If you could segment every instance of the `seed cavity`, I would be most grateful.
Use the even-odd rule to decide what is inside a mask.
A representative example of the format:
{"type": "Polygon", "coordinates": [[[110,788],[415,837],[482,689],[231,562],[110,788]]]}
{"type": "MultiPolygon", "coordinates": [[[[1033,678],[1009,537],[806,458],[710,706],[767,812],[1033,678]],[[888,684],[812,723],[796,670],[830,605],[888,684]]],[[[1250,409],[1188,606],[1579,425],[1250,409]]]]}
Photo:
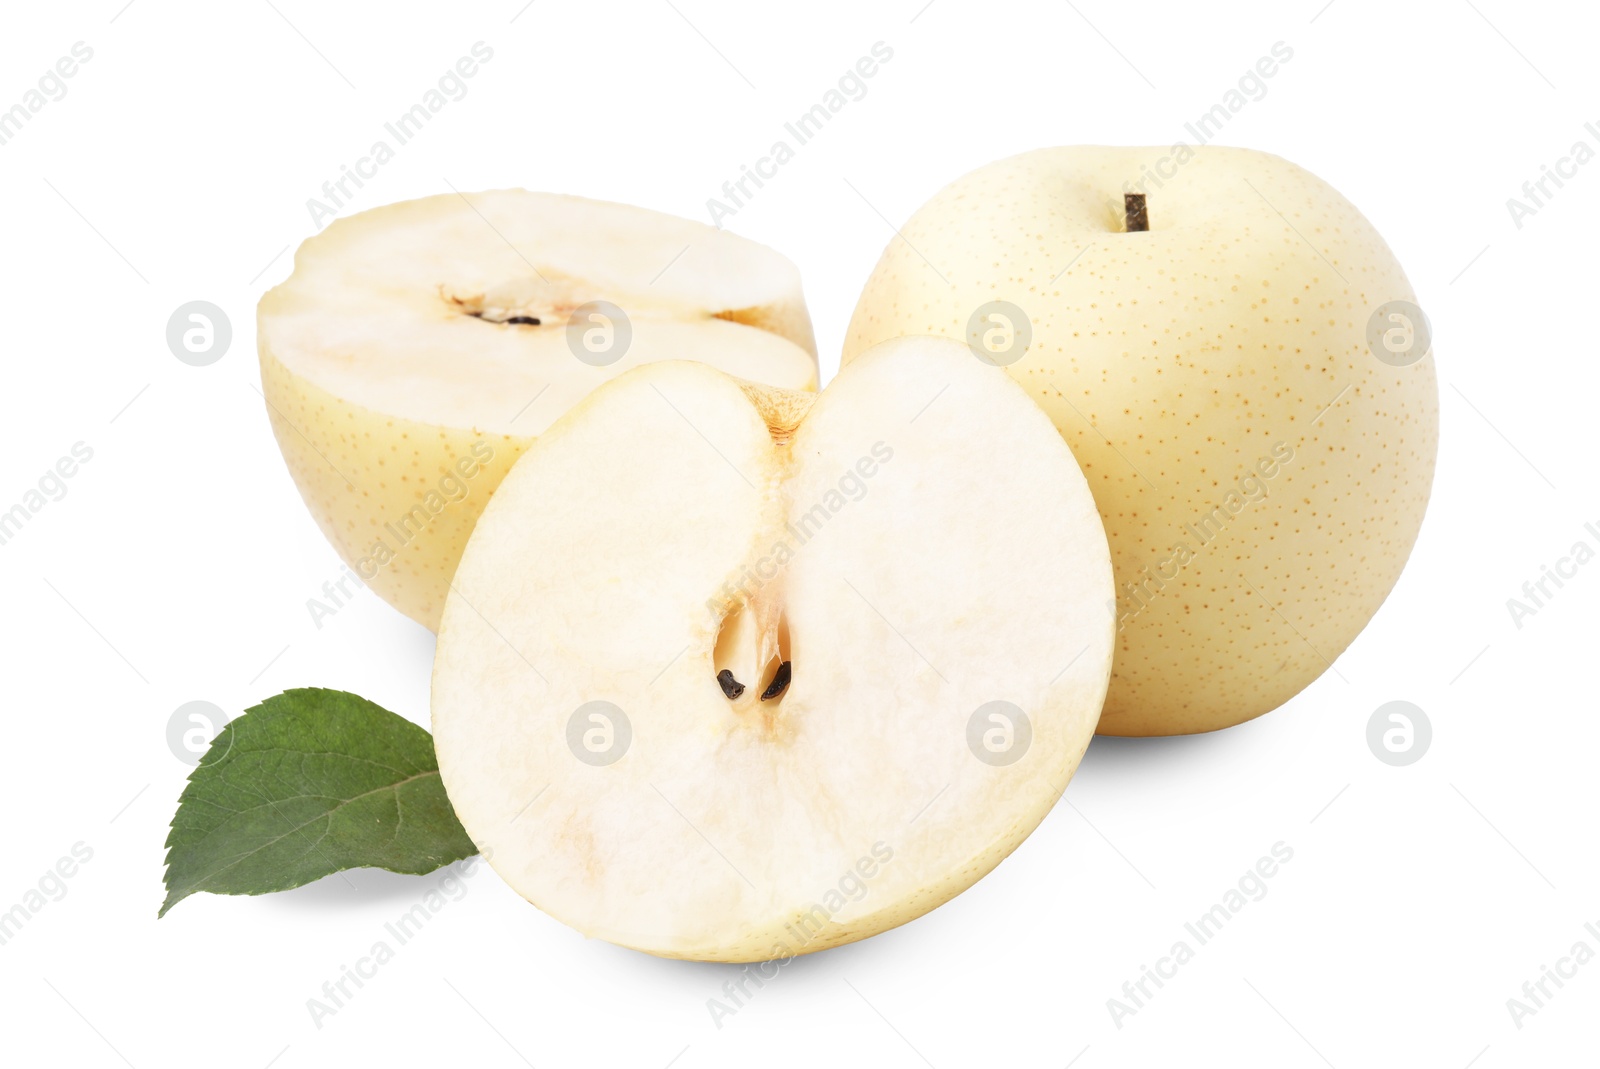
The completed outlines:
{"type": "Polygon", "coordinates": [[[784,660],[779,666],[771,681],[761,695],[759,700],[768,701],[782,694],[789,684],[791,679],[791,661],[784,660]]]}
{"type": "Polygon", "coordinates": [[[458,312],[484,322],[509,325],[542,325],[542,317],[524,313],[507,314],[515,311],[516,303],[509,307],[498,304],[487,304],[484,295],[480,294],[469,298],[463,298],[445,294],[442,284],[440,290],[441,294],[458,312]]]}
{"type": "Polygon", "coordinates": [[[731,700],[736,699],[742,695],[746,689],[745,685],[737,681],[730,670],[724,669],[718,673],[716,678],[725,696],[731,700]]]}
{"type": "Polygon", "coordinates": [[[537,317],[522,315],[512,316],[502,320],[496,319],[483,310],[465,312],[467,315],[485,322],[497,323],[509,325],[541,325],[542,321],[537,317]]]}

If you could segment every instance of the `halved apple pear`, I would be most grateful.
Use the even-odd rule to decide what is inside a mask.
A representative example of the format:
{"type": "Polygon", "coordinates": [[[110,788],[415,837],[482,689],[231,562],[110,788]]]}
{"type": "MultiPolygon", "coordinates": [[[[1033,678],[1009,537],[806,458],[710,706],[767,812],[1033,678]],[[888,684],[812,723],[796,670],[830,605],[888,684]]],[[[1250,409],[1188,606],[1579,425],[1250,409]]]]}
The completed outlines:
{"type": "Polygon", "coordinates": [[[757,386],[701,364],[666,362],[638,368],[600,388],[542,434],[506,478],[469,541],[444,611],[433,680],[433,726],[442,777],[462,823],[506,882],[541,909],[586,934],[662,956],[718,961],[763,961],[837,946],[904,923],[947,901],[987,873],[1033,830],[1065,787],[1094,731],[1109,677],[1113,638],[1111,566],[1104,531],[1082,474],[1050,421],[1016,384],[952,340],[905,338],[858,358],[818,396],[757,386]]]}
{"type": "Polygon", "coordinates": [[[342,557],[376,593],[424,625],[436,628],[446,590],[467,537],[496,485],[534,438],[597,385],[635,366],[664,359],[695,359],[751,379],[802,390],[816,387],[815,347],[796,268],[777,252],[709,226],[630,206],[514,190],[465,195],[449,194],[384,207],[339,220],[300,246],[291,277],[263,297],[258,314],[262,388],[279,445],[308,508],[342,557]]]}

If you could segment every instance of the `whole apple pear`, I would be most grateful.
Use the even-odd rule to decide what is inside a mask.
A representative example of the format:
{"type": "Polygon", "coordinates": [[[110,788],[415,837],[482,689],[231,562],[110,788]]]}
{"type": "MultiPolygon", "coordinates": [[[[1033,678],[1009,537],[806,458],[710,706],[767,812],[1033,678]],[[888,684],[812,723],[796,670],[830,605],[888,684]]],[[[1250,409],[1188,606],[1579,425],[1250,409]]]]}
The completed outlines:
{"type": "Polygon", "coordinates": [[[893,337],[933,333],[967,341],[975,358],[1004,369],[1042,406],[1079,460],[1108,533],[1116,582],[1117,648],[1100,733],[1168,736],[1239,724],[1282,705],[1333,666],[1393,588],[1417,536],[1431,488],[1438,438],[1438,395],[1428,322],[1398,261],[1372,225],[1337,191],[1302,168],[1270,154],[1231,147],[1169,148],[1069,147],[1038,150],[990,164],[948,186],[914,214],[886,249],[854,309],[842,361],[893,337]]]}

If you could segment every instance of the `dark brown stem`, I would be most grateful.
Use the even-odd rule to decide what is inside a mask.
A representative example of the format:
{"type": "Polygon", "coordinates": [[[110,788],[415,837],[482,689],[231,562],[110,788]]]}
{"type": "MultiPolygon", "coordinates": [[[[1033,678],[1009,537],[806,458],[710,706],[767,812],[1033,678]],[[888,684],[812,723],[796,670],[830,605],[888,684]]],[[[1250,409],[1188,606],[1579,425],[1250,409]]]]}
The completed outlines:
{"type": "Polygon", "coordinates": [[[1149,230],[1149,226],[1145,194],[1126,193],[1125,198],[1125,216],[1127,232],[1143,232],[1149,230]]]}

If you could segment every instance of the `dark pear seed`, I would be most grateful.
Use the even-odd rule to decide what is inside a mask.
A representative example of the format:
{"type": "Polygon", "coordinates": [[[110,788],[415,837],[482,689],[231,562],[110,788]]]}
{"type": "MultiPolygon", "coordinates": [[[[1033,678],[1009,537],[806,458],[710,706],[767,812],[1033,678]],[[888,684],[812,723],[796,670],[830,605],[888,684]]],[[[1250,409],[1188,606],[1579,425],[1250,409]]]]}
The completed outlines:
{"type": "Polygon", "coordinates": [[[785,660],[779,666],[772,680],[761,695],[761,700],[765,701],[777,697],[785,690],[791,680],[791,662],[785,660]]]}
{"type": "Polygon", "coordinates": [[[717,674],[717,680],[720,685],[725,696],[729,699],[736,699],[743,694],[746,688],[734,678],[730,670],[724,669],[717,674]]]}

